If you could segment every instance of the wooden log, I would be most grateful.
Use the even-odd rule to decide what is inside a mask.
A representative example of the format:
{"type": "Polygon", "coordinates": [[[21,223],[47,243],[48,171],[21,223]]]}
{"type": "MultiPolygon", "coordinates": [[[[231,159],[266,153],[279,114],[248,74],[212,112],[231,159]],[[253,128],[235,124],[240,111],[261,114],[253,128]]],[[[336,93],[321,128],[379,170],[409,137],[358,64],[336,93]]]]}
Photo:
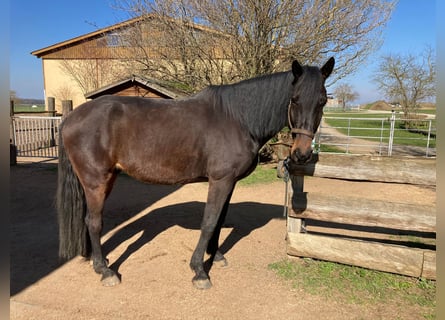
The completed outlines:
{"type": "Polygon", "coordinates": [[[73,109],[73,104],[72,100],[62,100],[62,113],[63,117],[66,117],[70,111],[71,112],[73,109]]]}
{"type": "Polygon", "coordinates": [[[56,110],[55,103],[55,98],[53,97],[49,97],[47,98],[48,110],[50,112],[54,112],[56,110]]]}
{"type": "Polygon", "coordinates": [[[436,232],[436,207],[433,205],[420,205],[373,200],[343,196],[339,197],[329,196],[321,194],[315,194],[304,192],[294,192],[292,196],[291,209],[288,216],[304,219],[305,218],[324,221],[364,226],[391,228],[401,230],[411,230],[425,232],[436,232]]]}
{"type": "Polygon", "coordinates": [[[53,116],[57,115],[56,114],[55,99],[54,97],[49,97],[47,98],[48,112],[53,116]]]}
{"type": "Polygon", "coordinates": [[[301,232],[302,220],[300,219],[287,218],[287,232],[290,233],[297,233],[301,232]]]}
{"type": "Polygon", "coordinates": [[[428,279],[436,279],[436,252],[432,251],[425,251],[424,254],[424,259],[422,272],[421,277],[428,279]]]}
{"type": "MultiPolygon", "coordinates": [[[[419,277],[423,274],[424,252],[420,249],[363,241],[299,233],[288,233],[287,238],[287,253],[292,256],[307,257],[321,260],[330,261],[382,271],[400,274],[415,277],[419,277]]],[[[427,277],[433,273],[424,273],[427,277]]]]}
{"type": "Polygon", "coordinates": [[[362,155],[328,154],[314,154],[313,158],[308,164],[302,165],[297,165],[291,162],[289,168],[289,173],[293,175],[303,175],[330,178],[337,178],[349,180],[375,181],[379,182],[402,183],[421,185],[436,185],[436,160],[429,158],[389,157],[385,157],[362,155]]]}

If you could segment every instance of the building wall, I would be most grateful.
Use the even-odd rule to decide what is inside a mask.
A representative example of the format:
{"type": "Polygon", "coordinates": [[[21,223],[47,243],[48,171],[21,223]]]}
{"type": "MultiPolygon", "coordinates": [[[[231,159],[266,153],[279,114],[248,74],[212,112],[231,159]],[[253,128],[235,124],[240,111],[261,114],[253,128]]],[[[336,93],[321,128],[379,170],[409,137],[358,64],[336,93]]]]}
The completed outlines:
{"type": "Polygon", "coordinates": [[[61,59],[47,59],[43,58],[44,82],[45,95],[46,105],[48,97],[54,97],[56,101],[56,112],[62,112],[62,100],[73,100],[73,109],[87,101],[85,94],[93,91],[117,81],[131,74],[126,68],[126,65],[120,61],[115,59],[83,59],[79,60],[71,59],[67,60],[61,59]],[[72,72],[68,72],[66,66],[68,64],[77,69],[72,72]],[[83,87],[74,79],[75,75],[83,83],[83,87]]]}
{"type": "Polygon", "coordinates": [[[75,107],[86,101],[83,93],[77,82],[69,75],[64,72],[61,67],[61,60],[43,59],[44,77],[45,101],[47,109],[47,97],[55,97],[56,111],[61,114],[62,110],[62,100],[73,100],[73,107],[75,107]]]}
{"type": "MultiPolygon", "coordinates": [[[[115,29],[111,28],[104,29],[102,33],[98,33],[89,37],[69,40],[62,45],[55,46],[37,54],[43,60],[42,64],[44,76],[45,96],[46,104],[48,97],[54,97],[56,101],[56,110],[61,113],[61,100],[73,100],[73,108],[86,101],[84,95],[134,74],[152,78],[162,78],[164,74],[148,74],[144,71],[151,68],[135,62],[131,65],[130,61],[138,60],[145,56],[153,60],[144,63],[150,64],[163,65],[164,69],[175,70],[178,74],[182,73],[183,66],[177,56],[171,56],[174,46],[170,37],[166,37],[165,26],[154,20],[149,19],[140,23],[134,19],[135,24],[129,23],[124,23],[122,28],[115,29]],[[74,80],[72,73],[77,76],[85,72],[95,76],[94,83],[89,83],[87,88],[79,86],[79,82],[74,80]],[[140,37],[118,39],[118,34],[130,32],[133,28],[140,29],[140,37]],[[81,65],[76,72],[67,73],[62,66],[67,61],[81,65]],[[164,60],[167,52],[170,57],[170,64],[164,60]]],[[[226,66],[221,49],[225,36],[202,27],[198,27],[194,32],[203,33],[211,33],[212,42],[207,44],[206,50],[208,50],[212,57],[219,57],[222,69],[226,66]]],[[[218,73],[215,77],[214,83],[219,83],[218,73]]]]}

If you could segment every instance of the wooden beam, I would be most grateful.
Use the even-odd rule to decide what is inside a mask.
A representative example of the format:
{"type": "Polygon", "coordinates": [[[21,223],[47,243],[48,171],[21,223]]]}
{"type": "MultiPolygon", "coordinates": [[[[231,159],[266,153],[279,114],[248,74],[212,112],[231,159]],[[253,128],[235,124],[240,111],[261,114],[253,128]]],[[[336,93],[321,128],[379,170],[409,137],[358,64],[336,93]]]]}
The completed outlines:
{"type": "Polygon", "coordinates": [[[424,260],[422,272],[421,277],[428,279],[436,279],[436,252],[430,251],[425,251],[424,254],[424,260]]]}
{"type": "Polygon", "coordinates": [[[287,233],[287,253],[292,256],[307,257],[321,260],[330,261],[382,271],[400,274],[415,277],[423,277],[435,279],[435,265],[433,266],[432,261],[435,260],[435,252],[428,252],[428,262],[424,268],[424,251],[420,249],[363,241],[299,233],[287,233]]]}
{"type": "Polygon", "coordinates": [[[291,210],[289,210],[289,216],[297,218],[304,218],[339,223],[343,223],[364,226],[391,228],[401,230],[409,230],[425,232],[436,232],[436,207],[433,205],[420,205],[391,202],[350,197],[344,196],[340,197],[309,193],[305,192],[294,192],[291,199],[291,210]]]}
{"type": "Polygon", "coordinates": [[[313,158],[308,164],[302,165],[297,165],[291,162],[289,166],[289,173],[293,175],[303,175],[330,178],[337,178],[349,180],[355,180],[398,183],[404,183],[420,185],[436,185],[436,159],[426,158],[394,157],[385,157],[364,155],[332,154],[323,153],[321,154],[314,154],[313,158]]]}

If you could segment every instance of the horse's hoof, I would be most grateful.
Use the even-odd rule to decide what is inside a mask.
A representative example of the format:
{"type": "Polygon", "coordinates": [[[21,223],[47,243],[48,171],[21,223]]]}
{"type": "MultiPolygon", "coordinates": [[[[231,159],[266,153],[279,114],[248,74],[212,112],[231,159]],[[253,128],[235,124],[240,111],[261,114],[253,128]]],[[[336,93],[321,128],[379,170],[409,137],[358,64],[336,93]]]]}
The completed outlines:
{"type": "Polygon", "coordinates": [[[212,285],[209,279],[193,279],[192,281],[195,288],[202,290],[210,289],[212,286],[212,285]]]}
{"type": "Polygon", "coordinates": [[[102,285],[106,287],[111,287],[120,284],[121,281],[120,281],[119,277],[115,274],[112,275],[101,279],[101,281],[102,285]]]}
{"type": "Polygon", "coordinates": [[[215,265],[218,267],[223,268],[228,267],[228,263],[227,259],[224,258],[220,260],[214,260],[213,263],[215,265]]]}

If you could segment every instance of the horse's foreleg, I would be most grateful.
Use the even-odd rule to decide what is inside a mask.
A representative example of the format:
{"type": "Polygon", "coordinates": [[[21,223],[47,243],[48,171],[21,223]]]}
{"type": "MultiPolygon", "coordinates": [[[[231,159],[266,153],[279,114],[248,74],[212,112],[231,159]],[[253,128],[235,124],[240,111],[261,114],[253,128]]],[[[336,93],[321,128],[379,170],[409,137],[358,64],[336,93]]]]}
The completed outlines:
{"type": "MultiPolygon", "coordinates": [[[[201,234],[196,248],[191,259],[190,266],[195,273],[195,275],[192,281],[195,287],[201,289],[207,289],[211,287],[211,283],[207,273],[204,269],[204,254],[209,245],[209,242],[213,235],[217,225],[218,225],[221,220],[221,226],[224,219],[219,219],[222,213],[228,199],[229,199],[234,187],[234,182],[228,180],[222,181],[220,180],[215,182],[210,180],[209,187],[208,197],[201,226],[201,234]]],[[[214,241],[212,241],[211,249],[214,249],[215,245],[214,241]]],[[[216,250],[217,248],[217,237],[216,239],[216,250]]],[[[219,237],[219,230],[217,234],[219,237]]]]}
{"type": "Polygon", "coordinates": [[[91,258],[93,262],[93,267],[95,272],[102,275],[101,281],[104,286],[113,286],[121,282],[115,272],[108,268],[108,263],[103,255],[100,240],[103,225],[102,218],[104,203],[106,197],[108,193],[107,188],[97,187],[93,189],[85,188],[85,194],[87,202],[88,212],[85,221],[87,225],[90,237],[92,253],[91,258]]]}
{"type": "Polygon", "coordinates": [[[224,223],[228,210],[233,191],[233,188],[231,193],[230,192],[226,200],[222,210],[216,226],[212,236],[210,239],[207,249],[207,253],[212,257],[214,264],[218,264],[219,266],[224,267],[228,265],[228,263],[226,259],[219,249],[219,240],[221,229],[224,223]]]}

